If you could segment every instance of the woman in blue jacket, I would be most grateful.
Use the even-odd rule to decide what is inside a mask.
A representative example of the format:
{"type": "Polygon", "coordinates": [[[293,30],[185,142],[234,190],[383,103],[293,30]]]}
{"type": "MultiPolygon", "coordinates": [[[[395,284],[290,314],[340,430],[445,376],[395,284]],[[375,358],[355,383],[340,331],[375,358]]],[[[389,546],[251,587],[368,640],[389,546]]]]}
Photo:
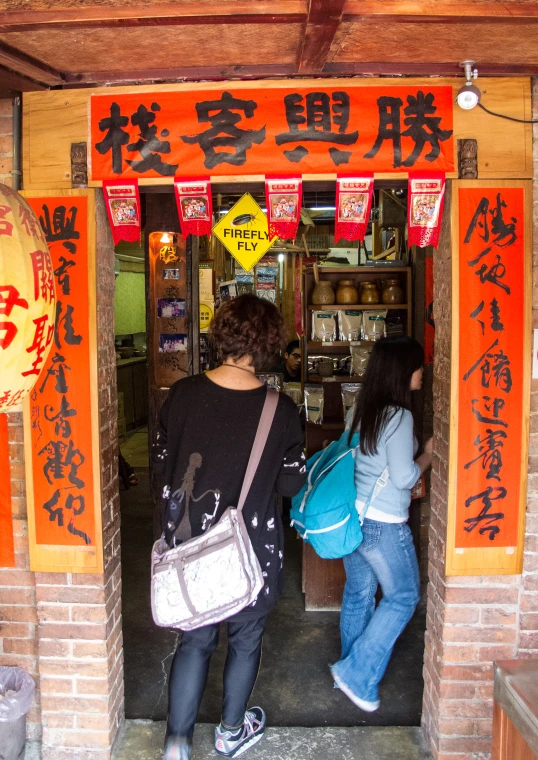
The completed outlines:
{"type": "Polygon", "coordinates": [[[419,570],[411,532],[407,524],[412,488],[431,463],[432,441],[427,441],[424,452],[416,459],[418,444],[415,437],[411,409],[411,392],[420,389],[422,384],[424,354],[419,342],[407,337],[392,337],[379,340],[373,348],[362,388],[350,421],[350,439],[353,432],[360,432],[360,445],[356,452],[355,467],[356,505],[363,518],[363,542],[354,552],[344,558],[346,577],[341,616],[341,658],[331,669],[335,684],[361,709],[373,713],[379,706],[378,685],[384,674],[395,643],[411,618],[419,600],[419,570]],[[376,609],[375,596],[378,584],[382,587],[383,597],[376,609]]]}

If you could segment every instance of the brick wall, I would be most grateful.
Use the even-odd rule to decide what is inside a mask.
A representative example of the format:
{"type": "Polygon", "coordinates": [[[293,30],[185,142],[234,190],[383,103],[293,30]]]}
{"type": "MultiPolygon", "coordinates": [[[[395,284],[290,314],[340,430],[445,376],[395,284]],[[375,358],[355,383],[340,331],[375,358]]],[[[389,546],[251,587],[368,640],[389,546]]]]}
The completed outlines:
{"type": "Polygon", "coordinates": [[[96,190],[98,354],[101,470],[105,567],[103,575],[36,573],[36,593],[38,628],[38,646],[43,732],[42,760],[109,760],[123,717],[123,658],[121,620],[121,583],[117,452],[115,356],[114,347],[114,250],[101,192],[96,190]]]}
{"type": "MultiPolygon", "coordinates": [[[[22,415],[19,411],[8,414],[8,432],[15,558],[15,568],[0,568],[0,666],[19,666],[31,674],[39,686],[37,652],[37,620],[35,606],[35,578],[29,567],[26,507],[22,415]]],[[[0,103],[0,183],[12,186],[11,172],[13,151],[12,132],[12,100],[2,99],[0,103]]],[[[41,737],[41,721],[38,687],[34,704],[28,715],[28,739],[38,741],[41,737]]]]}
{"type": "MultiPolygon", "coordinates": [[[[473,760],[490,757],[493,683],[492,663],[497,660],[538,656],[538,381],[532,381],[528,493],[523,576],[445,577],[444,572],[446,533],[449,429],[450,369],[451,252],[449,224],[450,194],[448,194],[441,245],[435,255],[434,276],[436,331],[436,346],[434,372],[434,453],[432,476],[428,606],[424,674],[425,682],[423,717],[423,728],[435,760],[473,760]]],[[[538,328],[538,190],[534,182],[533,316],[533,326],[538,328]]],[[[538,130],[534,127],[535,178],[538,176],[538,130]]],[[[538,86],[536,80],[533,85],[534,118],[538,117],[538,86]]]]}

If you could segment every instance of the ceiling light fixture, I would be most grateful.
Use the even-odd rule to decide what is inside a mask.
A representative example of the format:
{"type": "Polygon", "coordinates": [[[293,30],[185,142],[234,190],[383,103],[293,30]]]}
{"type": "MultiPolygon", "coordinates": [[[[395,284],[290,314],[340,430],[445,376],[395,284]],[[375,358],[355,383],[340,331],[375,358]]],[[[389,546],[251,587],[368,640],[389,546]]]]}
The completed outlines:
{"type": "Polygon", "coordinates": [[[456,101],[461,108],[465,110],[470,110],[479,104],[481,94],[479,89],[476,85],[472,83],[472,79],[477,79],[478,75],[478,71],[475,67],[475,61],[467,60],[459,64],[460,67],[464,69],[466,81],[465,85],[461,87],[456,97],[456,101]]]}

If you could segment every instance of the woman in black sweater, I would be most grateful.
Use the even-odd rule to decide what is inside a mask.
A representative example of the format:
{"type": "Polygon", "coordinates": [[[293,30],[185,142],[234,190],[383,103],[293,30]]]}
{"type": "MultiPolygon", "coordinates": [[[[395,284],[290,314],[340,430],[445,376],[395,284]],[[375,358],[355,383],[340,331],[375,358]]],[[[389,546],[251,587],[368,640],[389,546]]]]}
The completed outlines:
{"type": "MultiPolygon", "coordinates": [[[[237,504],[247,464],[266,395],[266,388],[254,375],[267,365],[283,344],[284,330],[282,318],[273,304],[251,295],[243,295],[224,304],[216,314],[211,331],[222,360],[221,366],[205,374],[187,377],[173,385],[160,415],[160,432],[151,454],[156,469],[164,474],[163,500],[165,537],[170,545],[199,535],[217,522],[227,507],[237,504]]],[[[262,568],[265,584],[256,601],[250,606],[227,620],[228,652],[224,673],[224,694],[222,720],[216,730],[215,745],[217,753],[233,758],[261,739],[265,728],[265,714],[260,707],[246,708],[260,665],[262,636],[267,616],[281,594],[284,544],[282,523],[277,508],[276,493],[290,498],[301,489],[306,476],[302,429],[295,403],[281,394],[260,464],[245,503],[243,514],[254,550],[262,568]]],[[[190,760],[193,730],[206,683],[210,660],[218,642],[219,623],[183,633],[172,664],[169,688],[169,710],[164,760],[190,760]]]]}

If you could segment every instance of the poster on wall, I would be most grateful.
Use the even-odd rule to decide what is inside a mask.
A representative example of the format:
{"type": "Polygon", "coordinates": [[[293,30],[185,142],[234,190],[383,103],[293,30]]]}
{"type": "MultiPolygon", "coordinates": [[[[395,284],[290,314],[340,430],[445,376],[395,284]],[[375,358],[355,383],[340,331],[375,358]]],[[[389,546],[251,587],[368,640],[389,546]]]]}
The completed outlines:
{"type": "Polygon", "coordinates": [[[93,239],[89,239],[88,219],[93,220],[93,196],[83,191],[66,191],[60,195],[28,198],[45,234],[52,260],[57,296],[53,347],[34,388],[25,403],[26,470],[31,570],[39,571],[68,572],[102,572],[103,564],[100,485],[98,405],[97,392],[95,253],[93,239]]]}
{"type": "Polygon", "coordinates": [[[433,85],[364,86],[352,80],[332,81],[305,88],[299,84],[234,82],[194,90],[94,94],[90,99],[89,149],[90,177],[95,181],[124,177],[138,178],[197,177],[205,175],[265,175],[268,169],[276,174],[289,175],[368,171],[387,172],[406,172],[410,169],[453,172],[455,155],[453,132],[453,94],[451,86],[433,85]]]}
{"type": "Polygon", "coordinates": [[[454,199],[457,204],[457,250],[453,263],[452,406],[449,493],[449,521],[447,549],[447,574],[488,574],[521,572],[522,545],[525,511],[528,429],[530,333],[530,216],[529,212],[530,182],[475,182],[456,185],[454,199]]]}

